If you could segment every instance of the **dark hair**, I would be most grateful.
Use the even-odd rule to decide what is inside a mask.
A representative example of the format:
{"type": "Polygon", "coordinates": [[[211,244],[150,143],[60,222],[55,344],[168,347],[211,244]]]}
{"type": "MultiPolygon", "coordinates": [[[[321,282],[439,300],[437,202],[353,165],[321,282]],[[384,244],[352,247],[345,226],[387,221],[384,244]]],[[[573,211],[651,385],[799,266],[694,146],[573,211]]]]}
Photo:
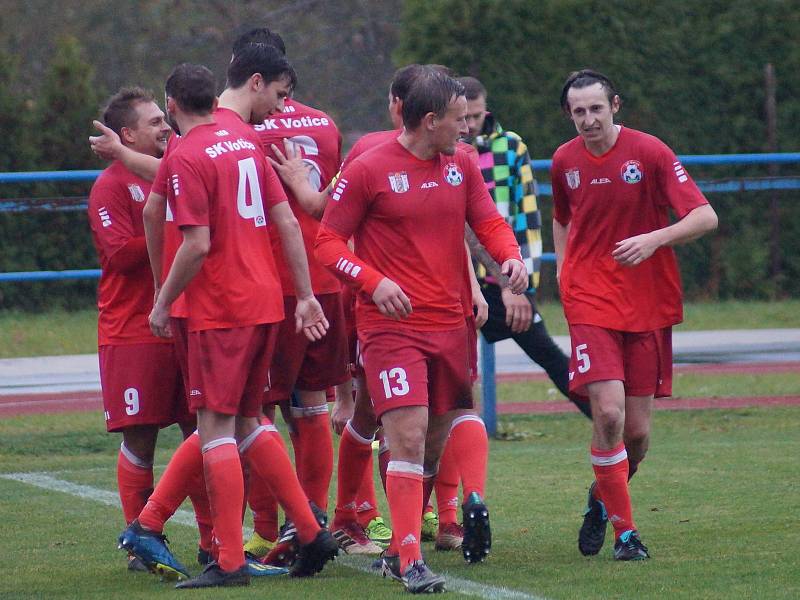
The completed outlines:
{"type": "Polygon", "coordinates": [[[298,80],[295,72],[285,55],[277,47],[261,42],[246,44],[234,57],[228,67],[227,74],[228,86],[232,88],[240,88],[253,74],[260,73],[266,84],[284,78],[289,79],[290,87],[294,88],[298,80]]]}
{"type": "Polygon", "coordinates": [[[468,76],[458,77],[458,81],[464,86],[466,99],[470,101],[474,100],[480,97],[487,98],[487,91],[483,84],[475,77],[468,76]]]}
{"type": "Polygon", "coordinates": [[[411,64],[397,70],[394,75],[390,87],[390,92],[391,96],[404,101],[413,83],[420,74],[426,72],[426,69],[432,69],[445,75],[452,76],[452,71],[447,67],[443,65],[435,64],[422,65],[418,64],[411,64]]]}
{"type": "Polygon", "coordinates": [[[235,40],[232,47],[232,54],[235,56],[240,53],[245,46],[251,43],[263,43],[277,48],[282,54],[286,55],[286,49],[285,44],[281,36],[265,27],[250,29],[239,35],[235,40]]]}
{"type": "Polygon", "coordinates": [[[421,64],[412,64],[400,68],[395,72],[390,85],[390,95],[399,99],[404,100],[411,86],[420,72],[424,69],[421,64]]]}
{"type": "Polygon", "coordinates": [[[184,63],[175,67],[167,79],[165,87],[166,95],[174,99],[182,110],[188,113],[203,115],[212,112],[216,95],[216,84],[213,73],[206,66],[184,63]]]}
{"type": "Polygon", "coordinates": [[[433,113],[438,117],[444,116],[453,98],[464,95],[464,86],[455,79],[430,66],[425,65],[415,79],[403,102],[402,117],[404,126],[409,129],[417,128],[426,114],[433,113]]]}
{"type": "Polygon", "coordinates": [[[124,87],[108,99],[107,103],[102,112],[102,119],[105,125],[121,136],[122,127],[135,128],[138,118],[138,114],[135,107],[140,103],[154,102],[153,94],[148,90],[138,87],[124,87]]]}
{"type": "Polygon", "coordinates": [[[614,97],[618,95],[615,87],[612,81],[604,75],[596,71],[589,69],[584,69],[570,73],[562,88],[560,100],[562,110],[568,114],[570,111],[567,98],[568,92],[570,88],[581,89],[599,83],[605,91],[610,104],[613,104],[614,97]]]}

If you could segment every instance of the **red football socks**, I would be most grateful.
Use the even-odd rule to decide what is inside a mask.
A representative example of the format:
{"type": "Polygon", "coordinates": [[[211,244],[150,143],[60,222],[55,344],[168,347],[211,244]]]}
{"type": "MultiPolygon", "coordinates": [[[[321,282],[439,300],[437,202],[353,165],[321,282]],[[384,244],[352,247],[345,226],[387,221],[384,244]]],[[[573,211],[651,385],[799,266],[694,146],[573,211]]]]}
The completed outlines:
{"type": "Polygon", "coordinates": [[[294,422],[302,449],[301,458],[297,465],[298,478],[309,499],[319,506],[323,511],[327,511],[328,495],[333,469],[333,446],[332,433],[329,421],[327,404],[303,408],[303,417],[295,418],[294,422]]]}
{"type": "Polygon", "coordinates": [[[199,547],[207,551],[211,552],[213,543],[213,525],[210,506],[203,471],[201,470],[192,477],[189,482],[188,494],[193,506],[200,536],[199,547]]]}
{"type": "Polygon", "coordinates": [[[636,529],[632,516],[632,509],[628,486],[628,473],[629,465],[624,444],[622,443],[610,450],[601,450],[591,447],[591,458],[599,495],[605,506],[608,518],[615,530],[615,537],[618,538],[624,531],[636,529]]]}
{"type": "Polygon", "coordinates": [[[252,485],[256,485],[255,480],[259,478],[268,485],[289,518],[295,524],[301,544],[306,544],[313,540],[320,529],[308,503],[308,499],[299,483],[298,479],[284,446],[269,434],[265,426],[261,426],[240,443],[240,449],[243,459],[247,461],[252,477],[252,485]]]}
{"type": "Polygon", "coordinates": [[[231,572],[240,568],[245,563],[243,547],[241,509],[244,496],[244,485],[241,463],[235,439],[226,437],[214,440],[204,445],[202,450],[204,472],[214,526],[214,533],[218,546],[218,564],[223,571],[231,572]]]}
{"type": "Polygon", "coordinates": [[[160,533],[163,529],[164,523],[176,512],[191,490],[196,478],[203,470],[203,460],[200,445],[199,435],[196,433],[189,436],[177,449],[139,516],[139,522],[146,529],[160,533]]]}
{"type": "Polygon", "coordinates": [[[457,517],[459,475],[457,464],[449,437],[440,461],[439,470],[435,482],[435,488],[439,521],[440,525],[448,523],[457,523],[457,517]]]}
{"type": "Polygon", "coordinates": [[[248,495],[248,502],[252,511],[255,532],[261,537],[266,540],[273,541],[277,539],[279,531],[278,520],[278,501],[272,493],[271,488],[261,477],[251,477],[248,495]]]}
{"type": "Polygon", "coordinates": [[[339,457],[337,471],[337,499],[334,522],[334,528],[356,520],[358,507],[358,494],[363,482],[367,481],[371,484],[372,470],[367,471],[368,466],[371,466],[372,448],[372,440],[364,438],[356,432],[348,421],[342,434],[339,449],[339,457]]]}
{"type": "Polygon", "coordinates": [[[130,524],[140,514],[153,490],[153,468],[151,463],[144,462],[127,449],[123,443],[120,448],[117,465],[117,476],[119,495],[126,524],[130,524]]]}
{"type": "Polygon", "coordinates": [[[409,564],[422,558],[420,546],[421,526],[423,467],[419,465],[407,462],[394,460],[389,463],[387,470],[387,493],[392,521],[393,537],[393,545],[400,557],[400,569],[403,573],[409,564]]]}
{"type": "Polygon", "coordinates": [[[447,444],[452,446],[452,453],[457,463],[457,468],[461,478],[464,498],[468,498],[472,492],[476,492],[484,498],[488,459],[488,438],[484,423],[477,415],[466,415],[454,419],[449,436],[447,444]]]}
{"type": "Polygon", "coordinates": [[[385,494],[387,489],[387,484],[386,480],[388,464],[391,460],[391,453],[389,450],[385,440],[381,438],[380,446],[378,451],[379,471],[383,488],[385,494]]]}
{"type": "Polygon", "coordinates": [[[375,490],[373,459],[373,453],[370,452],[369,457],[365,466],[363,478],[356,496],[357,512],[357,521],[362,527],[366,528],[371,521],[380,515],[377,506],[377,500],[375,490]]]}

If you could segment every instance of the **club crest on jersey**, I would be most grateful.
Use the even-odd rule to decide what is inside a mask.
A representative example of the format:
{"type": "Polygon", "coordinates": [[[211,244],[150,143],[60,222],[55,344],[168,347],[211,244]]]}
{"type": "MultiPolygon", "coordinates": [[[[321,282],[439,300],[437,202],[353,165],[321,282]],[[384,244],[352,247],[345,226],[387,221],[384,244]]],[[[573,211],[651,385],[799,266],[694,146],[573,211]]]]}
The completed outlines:
{"type": "Polygon", "coordinates": [[[144,193],[141,187],[137,184],[129,184],[128,187],[130,193],[133,200],[140,203],[145,201],[144,193]]]}
{"type": "Polygon", "coordinates": [[[577,189],[580,185],[580,173],[578,169],[570,169],[565,172],[566,181],[570,189],[577,189]]]}
{"type": "Polygon", "coordinates": [[[463,181],[463,174],[459,166],[455,163],[450,163],[445,166],[444,171],[444,177],[446,182],[453,186],[459,186],[463,181]]]}
{"type": "Polygon", "coordinates": [[[643,176],[642,166],[640,162],[635,160],[629,160],[622,165],[621,170],[621,176],[624,181],[629,184],[634,184],[638,183],[642,180],[643,176]]]}
{"type": "Polygon", "coordinates": [[[395,173],[388,173],[388,179],[392,190],[396,193],[406,193],[410,188],[407,172],[397,172],[395,173]]]}

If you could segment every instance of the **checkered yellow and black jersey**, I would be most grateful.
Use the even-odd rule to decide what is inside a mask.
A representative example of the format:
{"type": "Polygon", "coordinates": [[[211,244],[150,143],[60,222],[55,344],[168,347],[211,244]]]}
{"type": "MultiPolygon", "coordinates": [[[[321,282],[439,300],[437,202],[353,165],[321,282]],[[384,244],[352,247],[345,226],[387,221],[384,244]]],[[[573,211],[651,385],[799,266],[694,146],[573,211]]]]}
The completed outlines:
{"type": "MultiPolygon", "coordinates": [[[[478,152],[479,165],[486,185],[500,213],[507,221],[514,231],[526,267],[530,275],[529,288],[534,291],[538,286],[542,252],[541,231],[541,217],[537,201],[537,185],[532,172],[531,161],[526,144],[516,133],[504,130],[495,122],[493,126],[488,122],[491,128],[490,133],[476,137],[473,143],[478,152]]],[[[484,279],[486,275],[485,267],[477,263],[475,272],[479,279],[484,279]]]]}

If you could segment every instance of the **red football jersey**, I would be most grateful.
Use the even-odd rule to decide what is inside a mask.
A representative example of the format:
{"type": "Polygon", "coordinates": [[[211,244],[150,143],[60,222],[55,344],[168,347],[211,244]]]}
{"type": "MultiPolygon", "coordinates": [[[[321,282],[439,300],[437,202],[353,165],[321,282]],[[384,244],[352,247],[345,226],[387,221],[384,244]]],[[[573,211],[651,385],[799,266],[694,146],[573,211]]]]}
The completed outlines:
{"type": "Polygon", "coordinates": [[[254,131],[235,113],[226,109],[220,109],[214,113],[215,122],[194,127],[166,158],[175,222],[179,227],[206,226],[210,227],[211,245],[210,250],[199,272],[187,286],[185,292],[189,315],[189,331],[242,327],[283,320],[283,303],[282,292],[268,238],[267,215],[270,208],[287,199],[274,171],[266,161],[254,131]]]}
{"type": "MultiPolygon", "coordinates": [[[[336,174],[341,160],[341,136],[335,122],[325,113],[291,99],[286,101],[282,115],[268,117],[263,123],[253,126],[268,157],[275,157],[270,145],[275,145],[284,153],[284,140],[291,141],[301,157],[312,168],[309,176],[312,187],[318,190],[324,190],[336,174]]],[[[299,222],[308,258],[309,270],[313,292],[317,294],[335,293],[341,290],[341,283],[314,258],[313,248],[319,227],[319,222],[302,209],[289,189],[284,188],[293,212],[299,222]]],[[[294,295],[294,281],[285,260],[279,233],[272,227],[270,233],[273,252],[285,295],[294,295]]]]}
{"type": "MultiPolygon", "coordinates": [[[[354,160],[367,151],[389,141],[396,140],[403,130],[403,128],[394,130],[371,132],[361,137],[353,146],[341,166],[342,171],[354,160]]],[[[465,316],[472,316],[474,313],[472,300],[471,283],[468,267],[465,262],[465,268],[462,275],[463,279],[464,289],[462,295],[462,306],[465,316]]],[[[466,153],[477,163],[478,157],[477,150],[470,144],[459,141],[457,146],[466,153]]],[[[331,193],[335,193],[334,189],[331,193]]]]}
{"type": "MultiPolygon", "coordinates": [[[[402,133],[403,129],[399,129],[373,132],[366,134],[357,140],[346,157],[341,166],[342,171],[356,158],[368,150],[395,139],[402,133]]],[[[470,144],[459,141],[457,147],[461,149],[477,161],[478,157],[477,150],[470,144]]]]}
{"type": "Polygon", "coordinates": [[[420,160],[407,151],[398,141],[392,140],[365,153],[350,164],[342,173],[326,209],[317,246],[318,257],[341,278],[364,292],[358,295],[357,320],[359,330],[383,327],[440,330],[454,329],[464,325],[463,295],[465,263],[464,238],[464,223],[468,222],[500,263],[509,258],[519,258],[519,249],[510,230],[499,215],[486,188],[476,163],[460,149],[452,156],[440,154],[430,160],[420,160]],[[411,301],[413,312],[407,319],[396,321],[382,315],[369,297],[384,275],[401,287],[411,301]],[[353,235],[356,253],[349,252],[343,242],[353,235]]]}
{"type": "Polygon", "coordinates": [[[93,240],[102,270],[98,288],[98,345],[112,345],[162,342],[160,338],[153,336],[149,328],[148,317],[153,305],[153,281],[144,240],[144,230],[142,214],[146,198],[150,190],[150,183],[132,173],[120,162],[115,162],[104,170],[95,182],[89,195],[88,214],[93,240]]]}
{"type": "Polygon", "coordinates": [[[621,266],[612,256],[616,242],[670,225],[668,208],[680,218],[707,201],[672,151],[656,137],[631,129],[621,128],[616,144],[602,156],[592,156],[579,136],[561,146],[554,155],[551,174],[554,203],[554,218],[561,224],[570,226],[560,280],[561,297],[567,320],[572,324],[590,324],[616,330],[638,332],[654,330],[680,323],[682,319],[682,292],[675,254],[671,247],[661,247],[649,259],[634,267],[621,266]]]}
{"type": "MultiPolygon", "coordinates": [[[[170,137],[150,192],[163,196],[167,199],[166,212],[166,219],[163,231],[162,266],[161,284],[166,279],[176,253],[182,242],[182,235],[174,219],[174,196],[168,182],[169,178],[167,171],[167,157],[178,145],[182,138],[174,132],[170,137]]],[[[170,316],[178,318],[188,318],[188,311],[185,300],[185,294],[181,293],[177,299],[173,302],[170,311],[170,316]]]]}

